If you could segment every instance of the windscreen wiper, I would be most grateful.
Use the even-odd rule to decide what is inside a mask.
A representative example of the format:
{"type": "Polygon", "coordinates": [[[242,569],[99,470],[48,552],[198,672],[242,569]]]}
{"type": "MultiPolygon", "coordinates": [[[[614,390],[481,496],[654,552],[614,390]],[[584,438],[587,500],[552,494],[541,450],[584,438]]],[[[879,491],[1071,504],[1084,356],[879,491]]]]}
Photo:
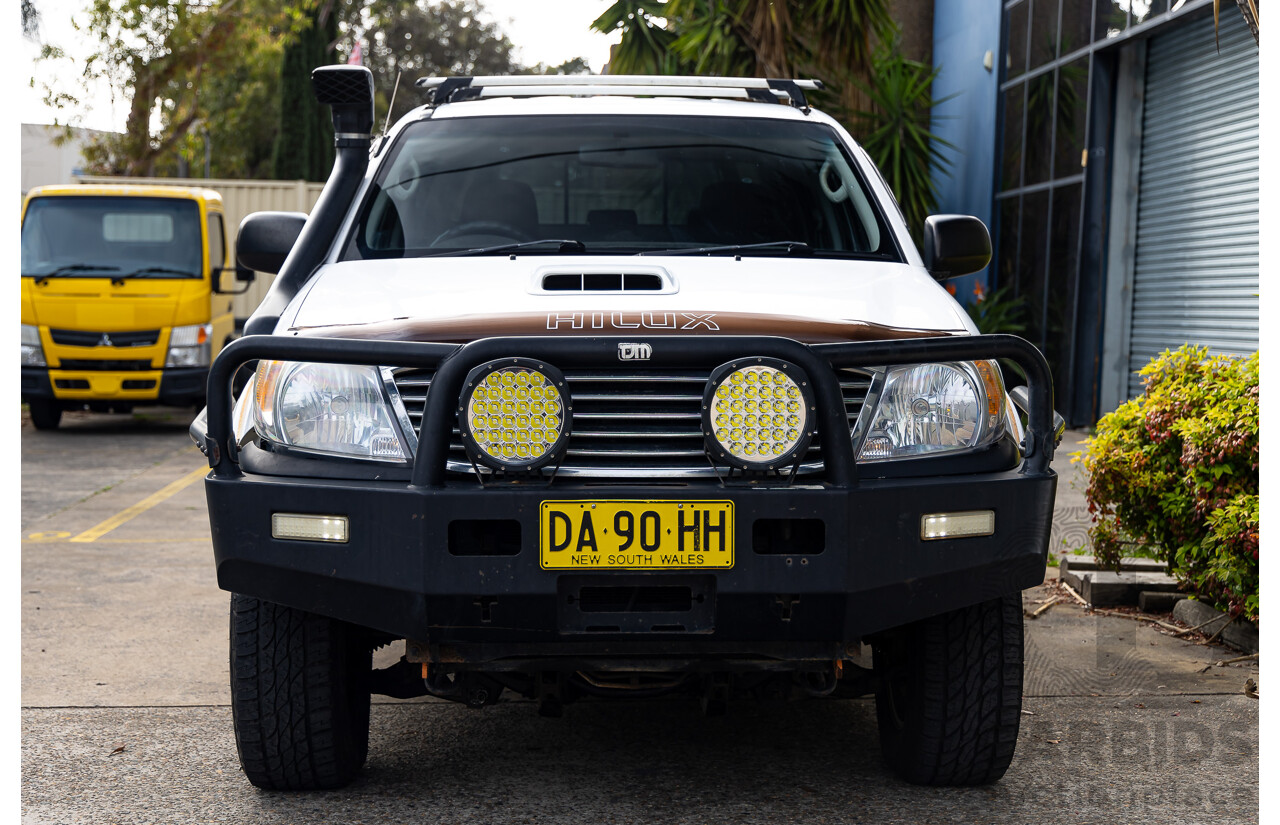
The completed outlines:
{"type": "Polygon", "coordinates": [[[196,273],[186,270],[161,266],[148,266],[136,270],[122,277],[145,277],[151,275],[175,275],[183,277],[195,278],[200,276],[196,273]]]}
{"type": "Polygon", "coordinates": [[[581,241],[570,239],[540,239],[538,240],[462,250],[447,252],[435,253],[421,257],[462,256],[471,256],[498,253],[542,245],[559,244],[558,253],[584,253],[587,247],[581,241]]]}
{"type": "Polygon", "coordinates": [[[689,255],[723,253],[733,253],[752,250],[762,250],[776,248],[781,248],[788,254],[813,255],[813,249],[805,242],[785,240],[780,240],[760,243],[689,248],[680,248],[639,252],[637,255],[689,255]]]}
{"type": "Polygon", "coordinates": [[[78,264],[69,264],[58,267],[51,271],[34,277],[36,285],[44,285],[50,277],[57,277],[75,272],[88,271],[118,271],[120,267],[108,265],[78,264]]]}

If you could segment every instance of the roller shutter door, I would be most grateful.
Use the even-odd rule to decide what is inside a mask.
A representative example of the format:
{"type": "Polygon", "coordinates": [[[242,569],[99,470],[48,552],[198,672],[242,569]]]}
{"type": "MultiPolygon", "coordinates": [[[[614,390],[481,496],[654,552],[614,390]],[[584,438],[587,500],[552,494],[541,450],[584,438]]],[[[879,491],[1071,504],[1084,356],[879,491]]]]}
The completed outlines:
{"type": "MultiPolygon", "coordinates": [[[[1197,20],[1148,41],[1129,361],[1133,373],[1162,351],[1188,343],[1202,344],[1215,353],[1248,353],[1258,349],[1259,233],[1259,51],[1234,4],[1225,4],[1219,34],[1221,53],[1216,53],[1211,17],[1197,20]]],[[[1129,397],[1139,395],[1142,389],[1139,377],[1130,375],[1129,397]]]]}

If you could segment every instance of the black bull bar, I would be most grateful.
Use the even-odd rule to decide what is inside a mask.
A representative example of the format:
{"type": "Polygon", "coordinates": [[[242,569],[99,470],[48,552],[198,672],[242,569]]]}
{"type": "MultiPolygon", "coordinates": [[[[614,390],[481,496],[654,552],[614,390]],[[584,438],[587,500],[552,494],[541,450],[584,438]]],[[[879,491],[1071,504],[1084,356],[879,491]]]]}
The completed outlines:
{"type": "MultiPolygon", "coordinates": [[[[436,369],[427,399],[409,484],[419,488],[443,487],[452,423],[465,378],[473,367],[498,358],[515,357],[543,360],[561,369],[619,367],[618,346],[636,338],[532,336],[486,338],[464,345],[415,342],[253,335],[239,339],[223,349],[209,371],[207,425],[203,446],[215,478],[240,477],[231,422],[232,380],[238,368],[249,361],[267,359],[436,369]]],[[[936,337],[806,345],[788,338],[760,336],[664,336],[653,339],[652,355],[646,366],[674,368],[760,356],[787,360],[804,370],[812,380],[821,432],[846,432],[848,425],[835,369],[850,367],[882,367],[933,362],[1007,359],[1019,365],[1028,380],[1028,421],[1021,474],[1035,476],[1047,474],[1055,445],[1051,373],[1042,352],[1024,339],[1010,335],[936,337]]],[[[823,457],[827,483],[840,488],[857,486],[857,466],[851,438],[823,441],[823,457]]]]}

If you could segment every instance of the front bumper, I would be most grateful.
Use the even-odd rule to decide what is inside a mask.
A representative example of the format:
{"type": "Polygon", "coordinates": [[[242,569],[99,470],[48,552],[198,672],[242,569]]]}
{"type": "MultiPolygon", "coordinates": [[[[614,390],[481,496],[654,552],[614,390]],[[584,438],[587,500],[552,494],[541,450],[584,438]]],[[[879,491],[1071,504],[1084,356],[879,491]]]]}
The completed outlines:
{"type": "MultiPolygon", "coordinates": [[[[680,342],[703,358],[717,358],[719,351],[784,356],[812,375],[825,432],[848,431],[831,367],[993,357],[1015,357],[1032,378],[1027,458],[1020,468],[979,474],[882,479],[860,479],[849,439],[824,440],[825,479],[820,483],[755,487],[705,483],[607,485],[573,482],[478,485],[474,479],[452,480],[443,471],[451,415],[466,371],[497,353],[516,352],[572,367],[617,356],[612,339],[490,339],[463,346],[249,337],[232,344],[213,366],[205,448],[213,470],[205,483],[220,587],[352,622],[430,646],[432,659],[469,662],[532,654],[619,655],[651,642],[660,650],[745,650],[786,657],[788,650],[834,649],[885,629],[1041,583],[1057,478],[1047,466],[1053,449],[1047,368],[1037,350],[1010,336],[806,346],[782,339],[691,339],[680,342]],[[262,358],[437,366],[410,482],[244,475],[229,430],[229,377],[243,360],[262,358]],[[539,507],[544,501],[623,498],[672,501],[729,500],[734,503],[735,562],[729,571],[580,572],[546,571],[539,566],[539,507]],[[625,589],[645,583],[665,585],[692,596],[684,615],[619,611],[583,616],[581,587],[625,589]],[[282,512],[339,515],[349,518],[349,542],[332,544],[271,538],[271,515],[282,512]],[[919,533],[922,514],[993,509],[996,532],[991,536],[922,541],[919,533]],[[453,526],[504,522],[502,554],[482,555],[453,526]],[[822,527],[790,545],[758,532],[760,523],[801,521],[822,527]]],[[[672,339],[663,339],[663,351],[679,353],[672,339]]]]}
{"type": "Polygon", "coordinates": [[[87,370],[67,370],[55,367],[23,367],[21,371],[21,396],[24,401],[35,399],[52,399],[72,405],[100,401],[122,404],[161,404],[175,406],[187,406],[200,402],[205,398],[209,369],[205,367],[159,369],[136,371],[87,370]]]}

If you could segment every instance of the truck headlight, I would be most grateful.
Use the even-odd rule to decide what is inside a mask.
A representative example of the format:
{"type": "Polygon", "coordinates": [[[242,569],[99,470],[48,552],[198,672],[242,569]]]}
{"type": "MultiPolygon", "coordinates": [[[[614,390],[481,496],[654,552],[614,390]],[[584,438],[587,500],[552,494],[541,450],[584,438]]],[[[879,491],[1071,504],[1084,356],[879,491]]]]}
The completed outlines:
{"type": "Polygon", "coordinates": [[[46,366],[46,361],[44,356],[38,326],[21,324],[21,366],[30,366],[41,367],[46,366]]]}
{"type": "Polygon", "coordinates": [[[998,370],[993,362],[981,361],[974,363],[927,364],[890,368],[877,408],[858,460],[868,462],[918,457],[976,449],[993,443],[1004,430],[1005,393],[998,370]]]}
{"type": "Polygon", "coordinates": [[[321,455],[406,463],[411,452],[397,424],[386,385],[390,380],[389,373],[378,367],[299,362],[261,361],[251,384],[244,391],[251,413],[254,428],[262,439],[289,449],[321,455]]]}
{"type": "Polygon", "coordinates": [[[807,449],[812,433],[813,398],[807,377],[797,366],[777,359],[754,357],[722,365],[712,372],[703,399],[703,425],[707,449],[714,458],[736,467],[747,469],[772,469],[792,464],[807,449]]]}
{"type": "Polygon", "coordinates": [[[195,325],[172,327],[165,367],[207,367],[211,360],[211,344],[212,328],[211,324],[199,324],[195,325]]]}

